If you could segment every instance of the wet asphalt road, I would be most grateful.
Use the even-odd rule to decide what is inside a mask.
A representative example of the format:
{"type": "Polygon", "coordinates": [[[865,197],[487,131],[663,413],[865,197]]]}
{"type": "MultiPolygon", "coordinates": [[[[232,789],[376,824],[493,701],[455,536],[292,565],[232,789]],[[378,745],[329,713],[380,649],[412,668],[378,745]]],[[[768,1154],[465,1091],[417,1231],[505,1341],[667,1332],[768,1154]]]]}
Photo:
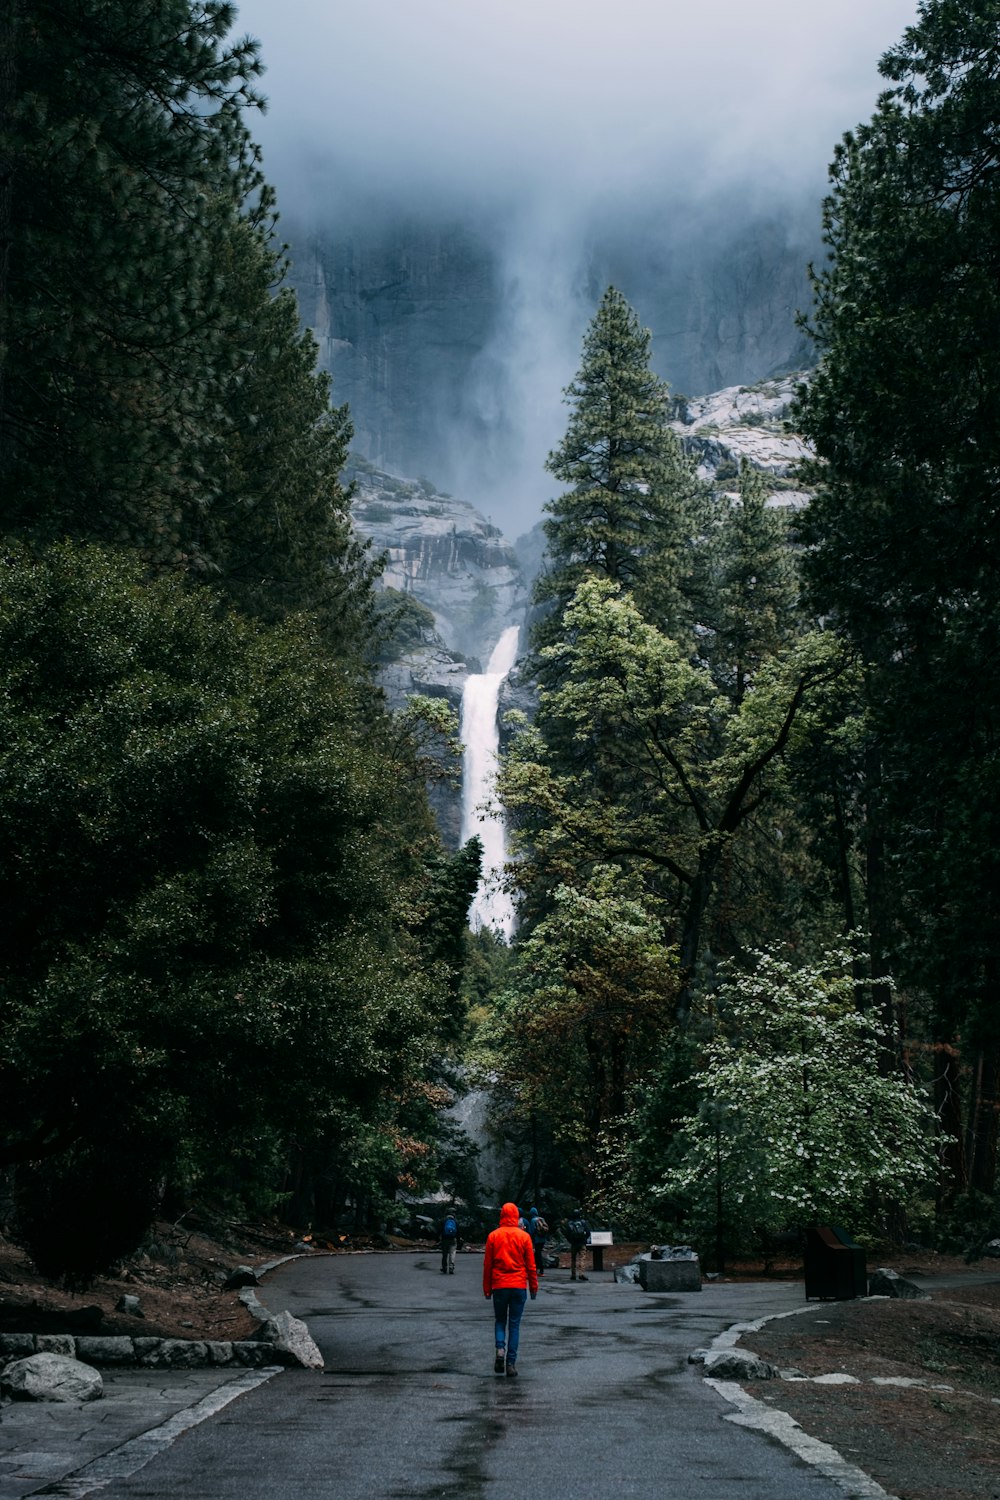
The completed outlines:
{"type": "Polygon", "coordinates": [[[292,1262],[268,1276],[259,1296],[273,1312],[285,1307],[306,1320],[326,1359],[326,1373],[292,1371],[235,1401],[133,1476],[102,1489],[103,1500],[283,1500],[287,1496],[366,1500],[447,1496],[451,1500],[518,1500],[543,1494],[551,1500],[729,1500],[843,1500],[843,1492],[770,1438],[724,1420],[732,1408],[687,1363],[687,1354],[732,1323],[800,1305],[802,1286],[712,1287],[685,1296],[651,1295],[602,1275],[573,1286],[566,1272],[549,1272],[523,1320],[518,1380],[493,1376],[491,1306],[482,1298],[480,1256],[459,1255],[455,1276],[441,1277],[436,1254],[320,1257],[292,1262]]]}

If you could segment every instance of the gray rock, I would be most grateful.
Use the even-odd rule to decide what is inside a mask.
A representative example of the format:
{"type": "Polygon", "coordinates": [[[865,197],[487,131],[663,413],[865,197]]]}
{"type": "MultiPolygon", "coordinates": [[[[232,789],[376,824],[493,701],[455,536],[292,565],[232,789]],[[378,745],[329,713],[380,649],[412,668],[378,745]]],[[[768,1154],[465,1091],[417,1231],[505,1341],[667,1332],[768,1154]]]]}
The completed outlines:
{"type": "Polygon", "coordinates": [[[668,1247],[654,1247],[654,1250],[640,1257],[638,1264],[638,1281],[645,1292],[693,1292],[701,1290],[701,1275],[697,1255],[687,1247],[678,1247],[676,1253],[668,1247]]]}
{"type": "Polygon", "coordinates": [[[123,1365],[132,1364],[135,1359],[135,1350],[132,1338],[119,1336],[77,1336],[76,1341],[76,1355],[78,1359],[97,1365],[123,1365]]]}
{"type": "Polygon", "coordinates": [[[870,1296],[885,1296],[897,1299],[916,1300],[929,1300],[931,1295],[891,1269],[882,1267],[874,1271],[869,1278],[868,1291],[870,1296]]]}
{"type": "Polygon", "coordinates": [[[741,1381],[742,1380],[775,1379],[779,1373],[777,1368],[750,1351],[738,1348],[710,1351],[705,1357],[704,1364],[706,1376],[716,1379],[741,1381]]]}
{"type": "Polygon", "coordinates": [[[37,1335],[34,1340],[35,1351],[39,1353],[52,1353],[71,1358],[76,1358],[76,1340],[72,1335],[64,1334],[49,1334],[47,1335],[37,1335]]]}
{"type": "Polygon", "coordinates": [[[271,1316],[269,1312],[258,1299],[255,1291],[251,1288],[242,1288],[239,1293],[239,1299],[253,1318],[261,1322],[265,1321],[271,1316]]]}
{"type": "Polygon", "coordinates": [[[226,1289],[233,1289],[257,1286],[259,1282],[256,1272],[250,1266],[242,1265],[230,1271],[226,1276],[223,1284],[226,1289]]]}
{"type": "Polygon", "coordinates": [[[0,1359],[7,1359],[31,1356],[35,1351],[35,1340],[34,1335],[27,1333],[0,1334],[0,1359]]]}
{"type": "Polygon", "coordinates": [[[158,1337],[147,1336],[149,1337],[133,1337],[132,1341],[136,1359],[142,1362],[152,1352],[158,1349],[162,1340],[158,1337]]]}
{"type": "Polygon", "coordinates": [[[232,1341],[206,1341],[205,1345],[209,1364],[223,1366],[233,1363],[234,1358],[232,1341]]]}
{"type": "Polygon", "coordinates": [[[272,1345],[280,1363],[293,1364],[312,1369],[324,1369],[323,1357],[309,1332],[307,1325],[287,1311],[270,1317],[259,1332],[259,1339],[272,1345]]]}
{"type": "Polygon", "coordinates": [[[633,1263],[622,1265],[614,1267],[614,1282],[619,1283],[639,1284],[639,1268],[637,1264],[633,1263]]]}
{"type": "Polygon", "coordinates": [[[145,1315],[141,1308],[139,1297],[131,1294],[123,1294],[116,1305],[116,1311],[138,1318],[144,1318],[145,1315]]]}
{"type": "Polygon", "coordinates": [[[687,1362],[690,1364],[704,1364],[706,1359],[711,1351],[703,1347],[699,1347],[689,1353],[687,1362]]]}
{"type": "Polygon", "coordinates": [[[996,1258],[1000,1257],[1000,1237],[987,1242],[984,1248],[984,1255],[990,1257],[996,1258]]]}
{"type": "Polygon", "coordinates": [[[385,586],[411,596],[432,612],[436,632],[446,646],[484,665],[505,624],[520,622],[528,597],[516,552],[499,530],[468,502],[438,493],[418,481],[406,480],[375,469],[355,474],[356,493],[351,510],[355,527],[387,560],[382,579],[385,586]]]}
{"type": "Polygon", "coordinates": [[[261,1368],[270,1364],[278,1364],[273,1347],[269,1343],[245,1341],[234,1341],[232,1345],[234,1363],[251,1368],[261,1368]]]}
{"type": "Polygon", "coordinates": [[[162,1339],[154,1341],[154,1346],[140,1357],[140,1362],[145,1368],[195,1368],[209,1363],[206,1343],[202,1341],[175,1339],[162,1339]]]}
{"type": "Polygon", "coordinates": [[[103,1397],[103,1381],[99,1372],[78,1360],[54,1353],[44,1352],[8,1364],[0,1377],[0,1390],[13,1399],[49,1402],[88,1402],[103,1397]]]}

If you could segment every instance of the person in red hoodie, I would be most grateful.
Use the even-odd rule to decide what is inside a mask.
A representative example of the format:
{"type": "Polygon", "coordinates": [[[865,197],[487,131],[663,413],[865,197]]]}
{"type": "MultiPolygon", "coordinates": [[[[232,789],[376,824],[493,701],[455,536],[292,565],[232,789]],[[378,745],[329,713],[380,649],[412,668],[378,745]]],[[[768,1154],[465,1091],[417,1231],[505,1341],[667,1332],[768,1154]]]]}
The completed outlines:
{"type": "Polygon", "coordinates": [[[483,1271],[484,1296],[493,1300],[495,1320],[495,1373],[516,1378],[520,1323],[528,1295],[534,1300],[537,1294],[538,1281],[531,1238],[519,1225],[519,1211],[516,1204],[509,1202],[502,1205],[499,1227],[490,1233],[486,1242],[483,1271]]]}

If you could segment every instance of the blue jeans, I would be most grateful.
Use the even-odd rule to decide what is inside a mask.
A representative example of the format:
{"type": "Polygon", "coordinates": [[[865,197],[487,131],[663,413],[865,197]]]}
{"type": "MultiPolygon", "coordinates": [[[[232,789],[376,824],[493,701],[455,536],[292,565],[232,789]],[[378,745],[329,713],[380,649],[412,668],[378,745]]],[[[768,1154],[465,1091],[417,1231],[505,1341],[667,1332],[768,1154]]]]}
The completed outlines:
{"type": "Polygon", "coordinates": [[[528,1294],[525,1288],[503,1288],[492,1291],[492,1296],[495,1318],[495,1339],[497,1348],[502,1350],[506,1342],[508,1360],[512,1362],[516,1361],[519,1342],[520,1321],[526,1304],[528,1294]]]}

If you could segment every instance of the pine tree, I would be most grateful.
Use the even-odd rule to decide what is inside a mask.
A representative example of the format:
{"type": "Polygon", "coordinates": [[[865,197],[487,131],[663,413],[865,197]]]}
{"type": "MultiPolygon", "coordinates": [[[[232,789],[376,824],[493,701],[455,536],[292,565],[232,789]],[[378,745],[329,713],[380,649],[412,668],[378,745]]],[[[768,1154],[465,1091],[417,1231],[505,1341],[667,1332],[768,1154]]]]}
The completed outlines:
{"type": "Polygon", "coordinates": [[[199,556],[197,525],[212,496],[207,470],[218,442],[221,394],[232,368],[225,261],[235,213],[262,185],[256,152],[243,119],[260,66],[254,43],[223,44],[236,10],[215,0],[195,9],[187,0],[41,0],[18,17],[0,153],[8,164],[10,249],[3,312],[6,341],[0,450],[5,527],[43,538],[77,533],[139,548],[159,567],[199,556]]]}
{"type": "Polygon", "coordinates": [[[996,665],[1000,644],[1000,537],[996,487],[1000,458],[1000,175],[997,171],[1000,4],[995,0],[925,0],[916,23],[879,64],[890,85],[871,120],[844,138],[836,152],[824,216],[829,262],[816,277],[813,327],[822,361],[801,399],[800,424],[817,449],[820,490],[805,520],[815,606],[837,620],[867,661],[872,742],[866,795],[877,835],[882,910],[877,914],[899,979],[931,997],[933,1041],[941,1049],[941,1103],[951,1112],[960,1096],[958,1038],[973,1051],[974,1090],[968,1135],[954,1112],[947,1117],[955,1175],[989,1191],[995,1178],[1000,1080],[1000,829],[997,795],[1000,710],[996,665]],[[961,1157],[967,1139],[972,1163],[961,1157]]]}
{"type": "Polygon", "coordinates": [[[558,636],[560,616],[585,575],[595,573],[629,590],[642,611],[669,628],[684,614],[681,587],[692,565],[690,550],[700,486],[668,421],[669,388],[649,367],[651,336],[620,292],[609,286],[585,335],[581,368],[564,394],[573,411],[562,444],[549,455],[545,468],[571,488],[547,504],[548,570],[541,575],[536,593],[539,602],[552,601],[555,607],[539,626],[539,641],[547,644],[558,636]]]}
{"type": "Polygon", "coordinates": [[[767,506],[768,493],[763,475],[744,458],[740,467],[738,500],[722,497],[726,507],[710,546],[710,586],[702,622],[711,632],[703,649],[719,686],[739,706],[762,663],[774,656],[791,640],[800,624],[797,579],[784,512],[767,506]]]}

